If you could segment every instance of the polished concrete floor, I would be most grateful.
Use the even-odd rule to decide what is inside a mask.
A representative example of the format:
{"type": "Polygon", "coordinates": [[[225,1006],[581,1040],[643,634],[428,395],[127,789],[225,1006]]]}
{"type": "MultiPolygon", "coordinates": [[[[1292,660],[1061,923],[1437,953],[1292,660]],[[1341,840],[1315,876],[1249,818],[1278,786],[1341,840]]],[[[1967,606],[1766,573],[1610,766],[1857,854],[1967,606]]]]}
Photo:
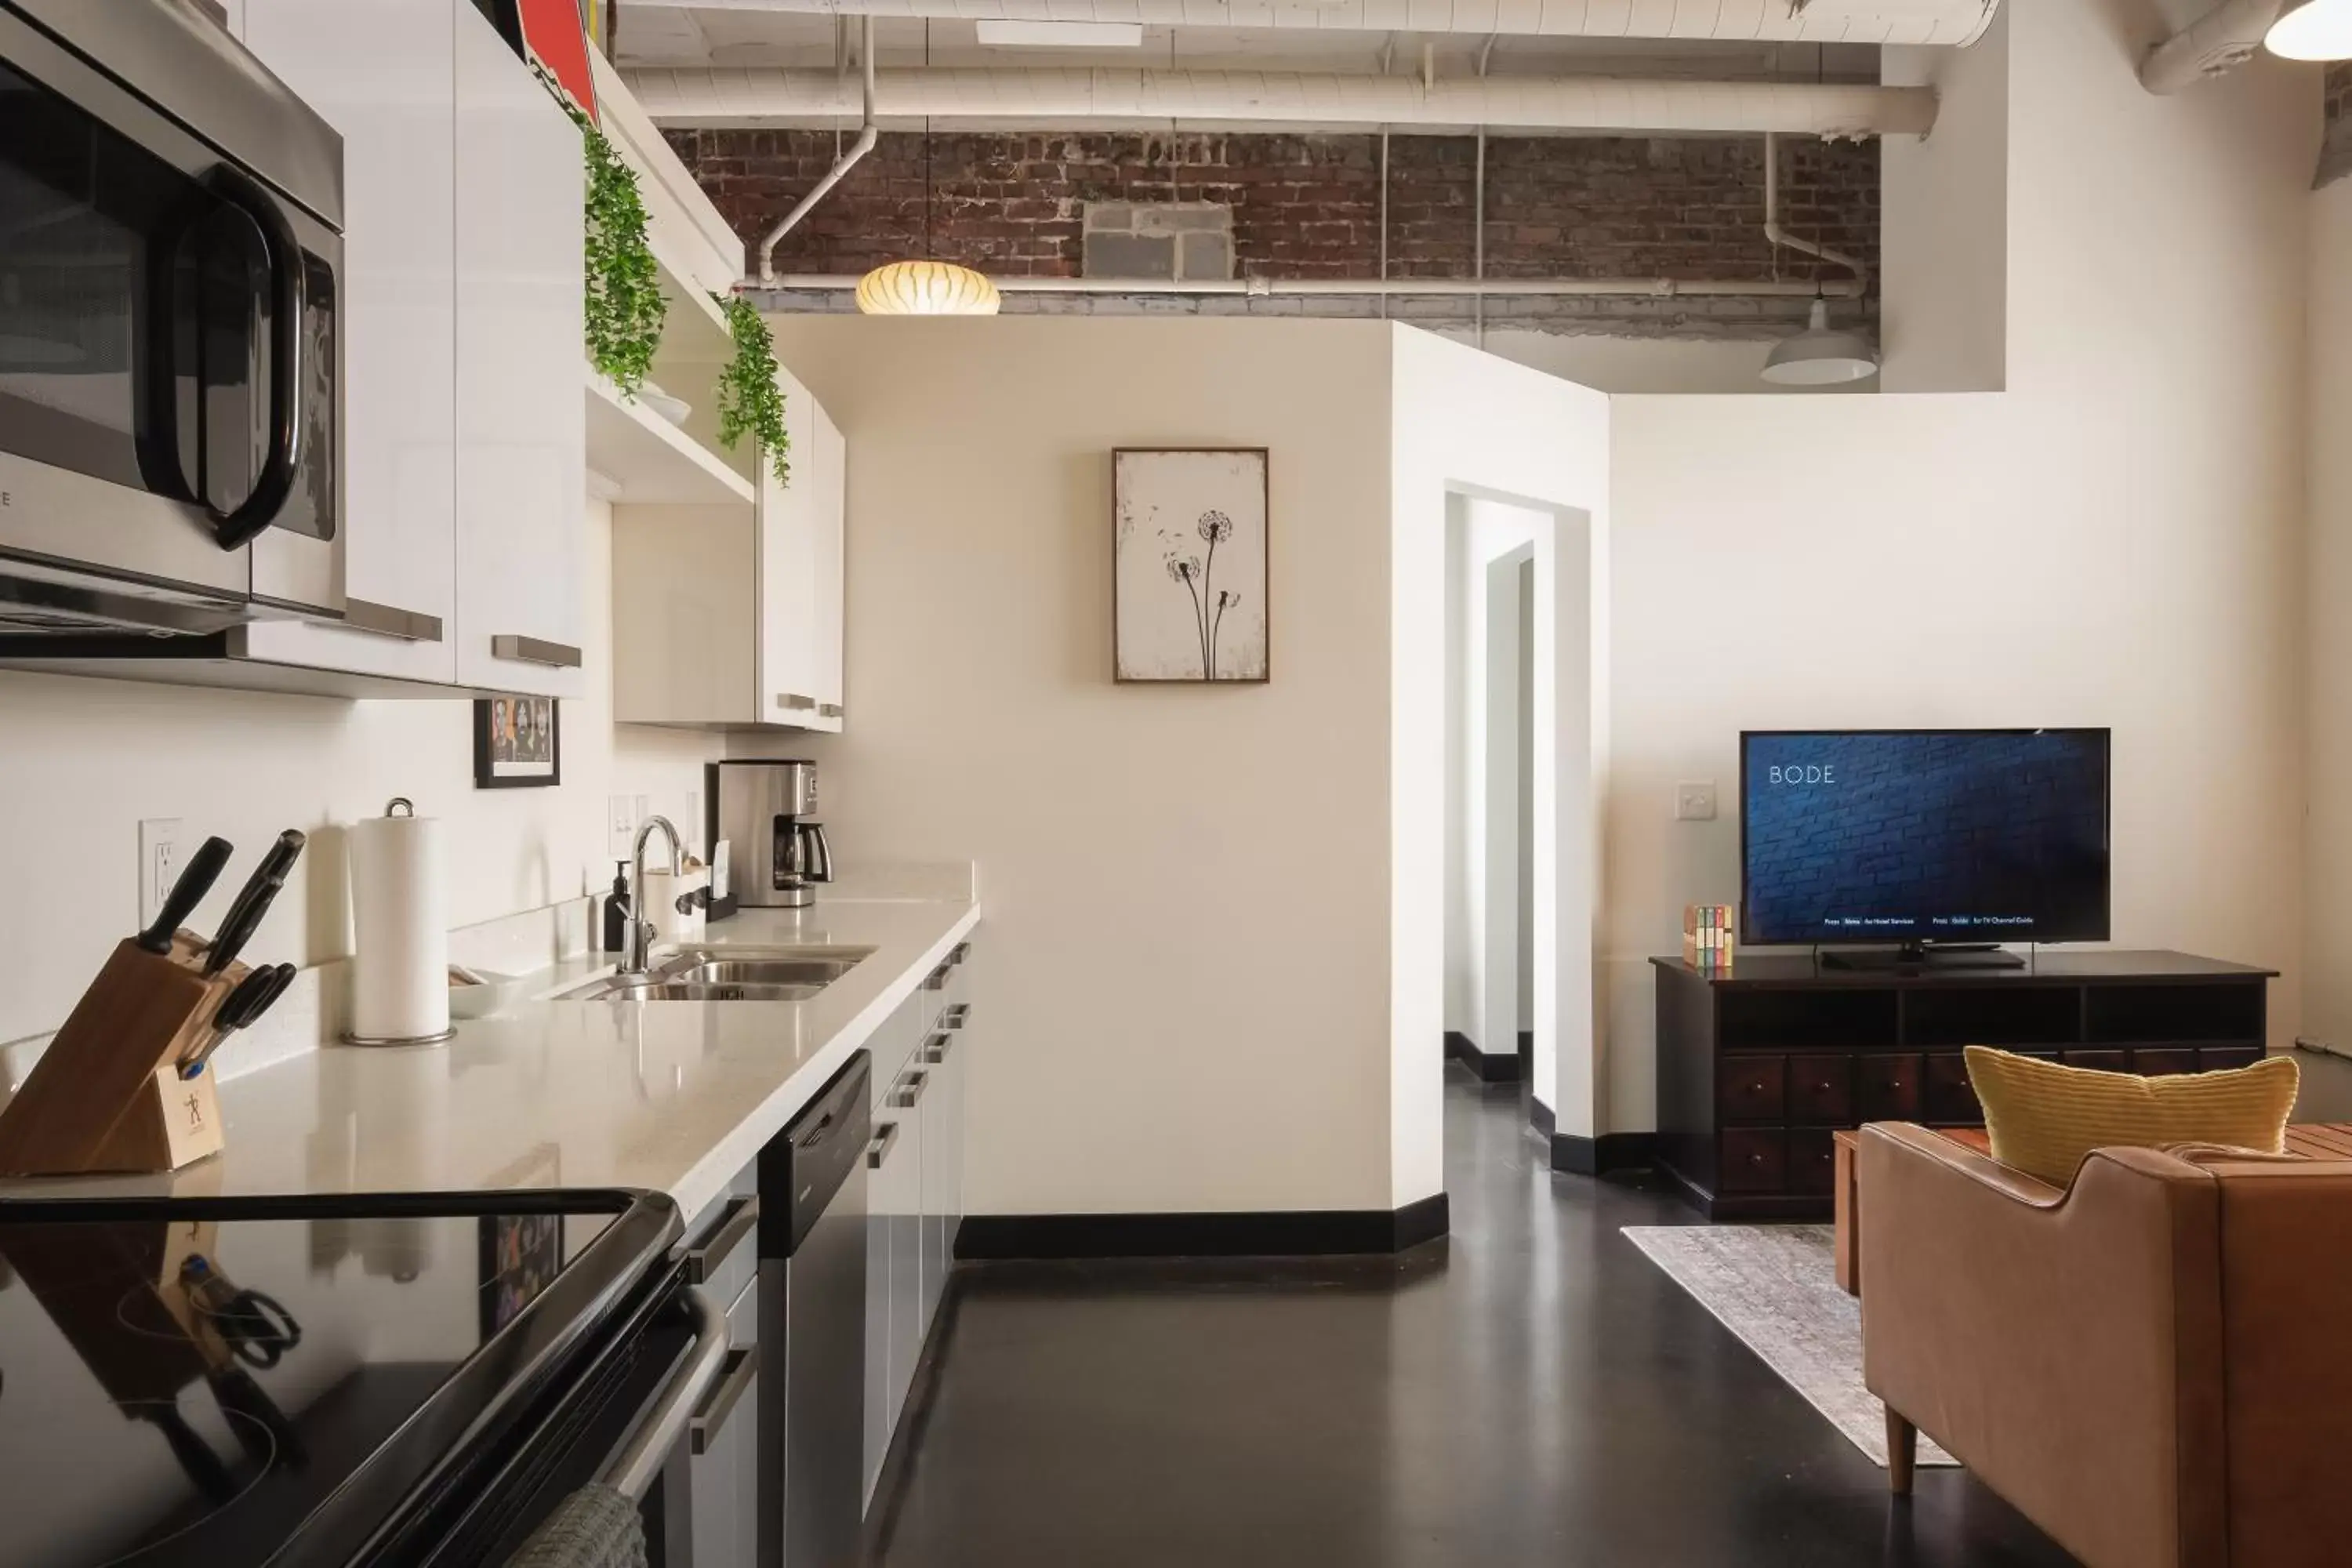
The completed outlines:
{"type": "Polygon", "coordinates": [[[2071,1560],[1963,1472],[1923,1469],[1913,1502],[1891,1505],[1882,1472],[1617,1233],[1622,1225],[1692,1222],[1691,1214],[1654,1190],[1549,1173],[1513,1089],[1481,1089],[1463,1077],[1449,1083],[1446,1112],[1453,1237],[1404,1264],[1283,1269],[1204,1265],[997,1266],[971,1277],[946,1342],[934,1396],[915,1431],[883,1558],[888,1568],[1112,1565],[1121,1568],[1421,1568],[1572,1563],[1583,1568],[1877,1564],[2063,1564],[2071,1560]]]}

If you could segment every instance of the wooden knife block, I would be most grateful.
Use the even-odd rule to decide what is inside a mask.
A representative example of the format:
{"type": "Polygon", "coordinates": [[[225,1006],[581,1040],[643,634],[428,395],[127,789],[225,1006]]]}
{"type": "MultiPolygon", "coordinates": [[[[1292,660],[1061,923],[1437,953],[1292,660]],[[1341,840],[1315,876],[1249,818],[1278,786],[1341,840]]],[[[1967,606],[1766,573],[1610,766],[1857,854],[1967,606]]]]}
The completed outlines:
{"type": "Polygon", "coordinates": [[[177,1062],[211,1035],[215,1011],[249,971],[236,963],[212,977],[200,973],[205,943],[183,930],[168,956],[150,953],[127,938],[118,946],[0,1117],[0,1176],[169,1172],[216,1152],[224,1144],[212,1071],[183,1080],[177,1062]]]}

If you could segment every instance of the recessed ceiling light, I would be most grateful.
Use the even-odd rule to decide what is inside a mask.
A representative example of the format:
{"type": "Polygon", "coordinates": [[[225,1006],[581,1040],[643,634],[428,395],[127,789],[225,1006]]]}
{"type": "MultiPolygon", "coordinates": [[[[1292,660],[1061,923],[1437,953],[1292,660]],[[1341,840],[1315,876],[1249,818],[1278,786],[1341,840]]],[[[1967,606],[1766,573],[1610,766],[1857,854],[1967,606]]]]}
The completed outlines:
{"type": "Polygon", "coordinates": [[[978,42],[986,47],[1122,48],[1140,47],[1144,39],[1141,24],[1008,20],[982,20],[976,23],[978,42]]]}
{"type": "Polygon", "coordinates": [[[2328,61],[2352,58],[2352,0],[2294,0],[2274,21],[2264,38],[2265,47],[2275,55],[2297,60],[2328,61]]]}

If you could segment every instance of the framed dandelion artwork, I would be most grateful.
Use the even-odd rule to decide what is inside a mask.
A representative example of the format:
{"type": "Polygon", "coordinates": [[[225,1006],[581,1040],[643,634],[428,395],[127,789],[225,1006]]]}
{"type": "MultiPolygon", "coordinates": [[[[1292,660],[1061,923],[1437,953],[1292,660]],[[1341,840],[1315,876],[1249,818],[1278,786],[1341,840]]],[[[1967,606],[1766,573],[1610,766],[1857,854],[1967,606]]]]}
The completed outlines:
{"type": "Polygon", "coordinates": [[[1269,678],[1268,454],[1265,448],[1119,448],[1113,455],[1115,679],[1120,682],[1265,682],[1269,678]]]}

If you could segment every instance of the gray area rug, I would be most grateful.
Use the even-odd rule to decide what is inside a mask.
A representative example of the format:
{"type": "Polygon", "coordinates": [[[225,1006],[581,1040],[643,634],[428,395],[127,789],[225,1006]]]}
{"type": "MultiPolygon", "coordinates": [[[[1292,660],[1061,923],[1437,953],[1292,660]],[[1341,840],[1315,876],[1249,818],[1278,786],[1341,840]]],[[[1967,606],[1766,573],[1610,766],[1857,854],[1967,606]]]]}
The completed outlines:
{"type": "MultiPolygon", "coordinates": [[[[1622,1233],[1756,1353],[1880,1467],[1887,1464],[1883,1406],[1863,1384],[1860,1303],[1835,1284],[1832,1227],[1819,1225],[1715,1226],[1624,1226],[1622,1233]]],[[[1916,1460],[1921,1466],[1955,1466],[1956,1461],[1922,1435],[1916,1460]]]]}

